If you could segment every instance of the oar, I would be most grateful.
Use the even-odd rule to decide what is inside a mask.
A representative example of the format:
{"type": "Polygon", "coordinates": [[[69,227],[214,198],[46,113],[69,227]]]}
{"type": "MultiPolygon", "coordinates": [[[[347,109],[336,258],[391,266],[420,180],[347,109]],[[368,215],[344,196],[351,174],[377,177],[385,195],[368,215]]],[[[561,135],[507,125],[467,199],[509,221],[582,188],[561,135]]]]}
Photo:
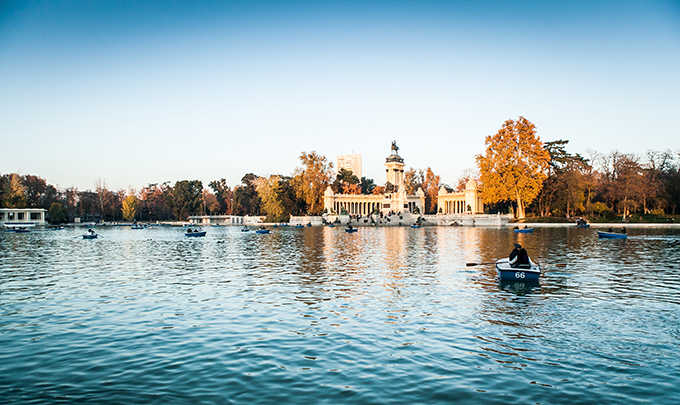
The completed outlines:
{"type": "MultiPolygon", "coordinates": [[[[481,263],[477,263],[471,262],[473,263],[466,263],[466,265],[467,267],[483,265],[489,265],[497,263],[495,262],[489,262],[481,263]]],[[[561,267],[565,267],[568,265],[565,263],[558,263],[556,264],[550,264],[550,266],[561,267]]],[[[543,267],[544,264],[540,263],[539,262],[539,266],[542,267],[543,267]]]]}

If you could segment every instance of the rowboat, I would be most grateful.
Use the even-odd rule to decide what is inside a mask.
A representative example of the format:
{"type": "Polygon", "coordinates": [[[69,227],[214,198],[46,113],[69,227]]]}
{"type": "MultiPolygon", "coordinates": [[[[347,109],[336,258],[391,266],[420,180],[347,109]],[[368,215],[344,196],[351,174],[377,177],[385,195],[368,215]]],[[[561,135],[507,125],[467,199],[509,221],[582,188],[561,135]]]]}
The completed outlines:
{"type": "Polygon", "coordinates": [[[347,228],[346,227],[345,232],[349,233],[353,233],[358,231],[358,228],[347,228]]]}
{"type": "Polygon", "coordinates": [[[269,234],[270,232],[270,230],[266,229],[260,229],[256,230],[256,233],[259,234],[269,234]]]}
{"type": "Polygon", "coordinates": [[[540,266],[530,260],[530,268],[511,267],[508,258],[503,258],[498,260],[495,263],[500,280],[527,281],[538,281],[540,274],[540,266]]]}
{"type": "Polygon", "coordinates": [[[243,228],[241,228],[241,232],[249,232],[250,229],[249,229],[245,227],[243,228]]]}
{"type": "Polygon", "coordinates": [[[313,225],[311,223],[307,223],[307,227],[311,227],[313,225]]]}
{"type": "Polygon", "coordinates": [[[515,231],[513,232],[520,233],[532,233],[534,232],[534,228],[523,228],[521,229],[517,228],[513,230],[515,231]]]}
{"type": "Polygon", "coordinates": [[[132,225],[130,228],[130,229],[137,230],[145,229],[145,226],[143,225],[132,225]]]}
{"type": "Polygon", "coordinates": [[[96,234],[83,234],[82,237],[84,239],[95,239],[99,236],[96,234]]]}
{"type": "Polygon", "coordinates": [[[331,223],[332,224],[328,224],[328,227],[332,228],[336,226],[335,225],[331,223]]]}
{"type": "Polygon", "coordinates": [[[412,224],[414,225],[411,225],[411,229],[412,228],[416,229],[421,228],[421,225],[416,224],[412,224]]]}
{"type": "Polygon", "coordinates": [[[599,238],[614,239],[627,239],[627,235],[623,233],[606,232],[598,231],[597,232],[599,238]]]}
{"type": "Polygon", "coordinates": [[[296,229],[300,229],[304,228],[304,225],[300,224],[299,224],[295,225],[295,227],[296,229]]]}
{"type": "Polygon", "coordinates": [[[578,224],[577,223],[576,228],[580,228],[585,229],[590,228],[590,224],[578,224]]]}
{"type": "Polygon", "coordinates": [[[186,238],[187,237],[203,237],[206,235],[206,231],[199,231],[201,232],[197,232],[185,233],[186,238]]]}

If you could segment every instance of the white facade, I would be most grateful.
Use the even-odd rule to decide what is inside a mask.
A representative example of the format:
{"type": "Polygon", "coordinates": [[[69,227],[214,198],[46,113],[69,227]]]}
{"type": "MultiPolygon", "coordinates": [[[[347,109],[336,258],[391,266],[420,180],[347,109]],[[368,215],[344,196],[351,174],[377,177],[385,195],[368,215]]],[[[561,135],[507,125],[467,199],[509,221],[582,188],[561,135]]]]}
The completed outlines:
{"type": "Polygon", "coordinates": [[[5,227],[29,227],[39,225],[45,225],[46,221],[45,217],[47,210],[39,208],[0,208],[0,223],[5,227]]]}
{"type": "Polygon", "coordinates": [[[337,157],[337,173],[342,169],[350,170],[357,177],[361,180],[362,174],[362,160],[360,154],[348,154],[346,155],[341,155],[337,157]]]}
{"type": "Polygon", "coordinates": [[[385,215],[392,213],[415,212],[424,213],[425,203],[425,196],[423,190],[419,188],[415,195],[406,195],[404,183],[404,165],[403,160],[397,153],[399,149],[393,141],[391,154],[386,159],[385,165],[386,171],[386,181],[392,185],[393,189],[381,194],[366,195],[362,194],[335,194],[329,185],[324,194],[324,207],[327,213],[332,214],[368,215],[379,212],[385,215]]]}

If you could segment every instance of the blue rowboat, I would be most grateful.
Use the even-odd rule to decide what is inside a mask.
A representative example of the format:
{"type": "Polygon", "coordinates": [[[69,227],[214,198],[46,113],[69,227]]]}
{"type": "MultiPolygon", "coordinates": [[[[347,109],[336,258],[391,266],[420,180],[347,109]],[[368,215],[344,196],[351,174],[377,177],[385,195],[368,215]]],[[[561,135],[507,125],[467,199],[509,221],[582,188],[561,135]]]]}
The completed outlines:
{"type": "Polygon", "coordinates": [[[274,224],[273,227],[274,228],[278,228],[278,224],[274,224]]]}
{"type": "Polygon", "coordinates": [[[410,226],[412,227],[410,228],[412,228],[416,229],[421,228],[421,225],[414,224],[410,226]]]}
{"type": "Polygon", "coordinates": [[[585,229],[590,228],[590,224],[586,224],[588,223],[584,224],[578,224],[577,223],[576,228],[580,228],[585,229]]]}
{"type": "Polygon", "coordinates": [[[294,228],[299,229],[304,228],[304,225],[300,224],[298,224],[294,226],[296,227],[294,228]]]}
{"type": "Polygon", "coordinates": [[[332,228],[336,226],[333,224],[328,224],[328,227],[332,228]]]}
{"type": "Polygon", "coordinates": [[[311,227],[313,225],[311,223],[307,223],[307,227],[311,227]]]}
{"type": "Polygon", "coordinates": [[[145,229],[145,226],[141,225],[132,225],[130,229],[136,230],[145,229]]]}
{"type": "Polygon", "coordinates": [[[504,281],[538,281],[540,274],[540,267],[535,263],[530,260],[530,267],[528,268],[511,267],[508,258],[504,258],[496,261],[495,265],[500,279],[504,281]]]}
{"type": "Polygon", "coordinates": [[[598,231],[597,232],[599,238],[614,239],[627,239],[627,235],[623,233],[606,232],[598,231]]]}
{"type": "Polygon", "coordinates": [[[82,237],[84,239],[95,239],[99,236],[96,234],[83,234],[82,237]]]}
{"type": "Polygon", "coordinates": [[[241,232],[249,232],[249,229],[245,227],[243,228],[241,228],[241,232]]]}
{"type": "Polygon", "coordinates": [[[349,233],[353,233],[358,231],[358,228],[347,228],[346,227],[345,232],[349,233]]]}
{"type": "Polygon", "coordinates": [[[256,233],[259,234],[269,234],[270,232],[270,230],[266,229],[260,229],[256,230],[256,233]]]}
{"type": "Polygon", "coordinates": [[[525,228],[521,229],[517,228],[518,229],[514,229],[514,232],[519,233],[532,233],[534,232],[534,228],[525,228]]]}
{"type": "Polygon", "coordinates": [[[206,235],[206,231],[203,231],[199,232],[185,233],[185,236],[188,237],[203,237],[206,235]]]}

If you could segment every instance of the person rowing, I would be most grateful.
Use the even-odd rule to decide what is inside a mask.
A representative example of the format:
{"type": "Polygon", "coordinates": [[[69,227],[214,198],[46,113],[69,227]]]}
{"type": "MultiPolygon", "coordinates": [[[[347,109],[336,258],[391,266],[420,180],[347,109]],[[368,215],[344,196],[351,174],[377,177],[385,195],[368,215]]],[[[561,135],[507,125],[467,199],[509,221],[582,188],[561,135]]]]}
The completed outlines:
{"type": "Polygon", "coordinates": [[[90,228],[89,227],[88,232],[90,235],[94,235],[95,233],[96,232],[92,229],[90,228]]]}
{"type": "Polygon", "coordinates": [[[515,242],[514,247],[509,256],[509,263],[511,267],[516,268],[531,268],[531,262],[528,255],[527,251],[519,244],[515,242]]]}

